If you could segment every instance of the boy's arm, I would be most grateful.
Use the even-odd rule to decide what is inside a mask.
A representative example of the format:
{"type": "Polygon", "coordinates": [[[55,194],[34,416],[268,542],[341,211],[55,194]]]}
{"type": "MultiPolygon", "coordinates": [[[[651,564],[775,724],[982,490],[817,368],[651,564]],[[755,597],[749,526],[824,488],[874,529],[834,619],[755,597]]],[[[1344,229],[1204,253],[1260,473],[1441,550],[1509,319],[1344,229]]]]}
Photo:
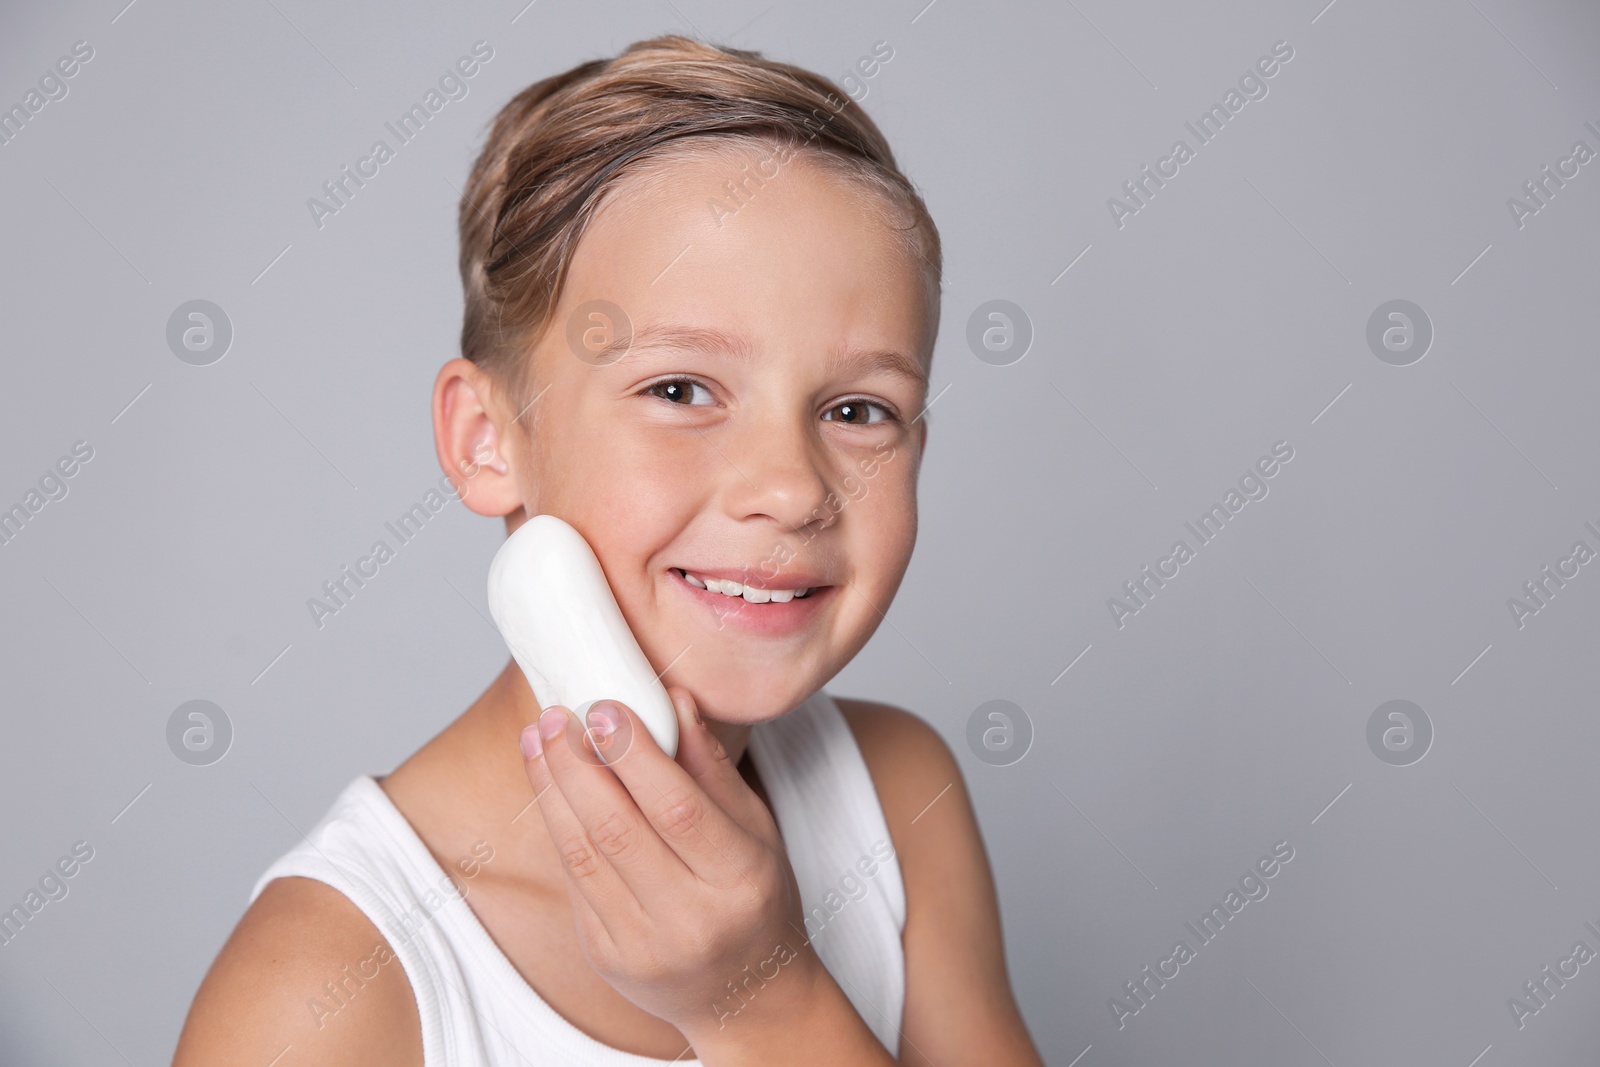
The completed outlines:
{"type": "Polygon", "coordinates": [[[905,1065],[982,1063],[1013,1067],[1044,1067],[1013,998],[1006,966],[996,892],[988,859],[959,765],[938,732],[915,715],[897,707],[865,701],[836,700],[858,741],[879,795],[906,887],[907,915],[905,931],[906,993],[899,1059],[905,1065]]]}
{"type": "Polygon", "coordinates": [[[177,1047],[172,1067],[208,1067],[223,1063],[269,1067],[331,1067],[359,1063],[422,1067],[421,1025],[409,981],[385,938],[356,906],[330,885],[299,877],[270,881],[246,912],[208,972],[195,997],[177,1047]]]}

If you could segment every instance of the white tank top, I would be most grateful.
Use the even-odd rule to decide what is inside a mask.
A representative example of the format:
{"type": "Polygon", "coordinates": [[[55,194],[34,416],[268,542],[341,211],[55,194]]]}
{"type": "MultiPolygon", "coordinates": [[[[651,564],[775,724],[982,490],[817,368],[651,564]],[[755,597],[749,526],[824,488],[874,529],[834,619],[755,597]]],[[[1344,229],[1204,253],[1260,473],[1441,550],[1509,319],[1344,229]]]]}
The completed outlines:
{"type": "MultiPolygon", "coordinates": [[[[272,879],[296,875],[324,882],[348,897],[379,929],[408,978],[418,1006],[425,1067],[525,1067],[529,1063],[583,1067],[688,1067],[698,1059],[665,1060],[624,1052],[593,1039],[558,1014],[517,972],[466,903],[471,879],[447,874],[374,778],[364,775],[352,781],[309,835],[269,867],[252,889],[251,902],[272,879]]],[[[897,1056],[905,987],[902,935],[906,909],[901,871],[867,767],[843,714],[830,696],[821,689],[791,712],[752,727],[747,748],[768,796],[801,892],[807,933],[818,955],[863,1019],[891,1054],[897,1056]]],[[[326,1024],[386,962],[377,954],[347,967],[309,1008],[326,1024]]],[[[752,967],[718,1004],[717,1015],[731,1015],[782,967],[775,959],[752,967]]]]}

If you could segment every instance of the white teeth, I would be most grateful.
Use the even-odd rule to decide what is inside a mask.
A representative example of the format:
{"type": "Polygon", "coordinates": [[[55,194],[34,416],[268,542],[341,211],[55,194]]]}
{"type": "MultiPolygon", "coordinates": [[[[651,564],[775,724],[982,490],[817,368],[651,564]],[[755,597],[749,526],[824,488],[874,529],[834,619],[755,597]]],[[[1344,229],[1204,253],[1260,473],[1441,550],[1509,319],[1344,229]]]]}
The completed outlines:
{"type": "Polygon", "coordinates": [[[687,583],[695,587],[718,593],[731,598],[736,597],[744,599],[748,603],[760,604],[769,602],[784,603],[796,598],[804,598],[812,592],[810,588],[774,590],[743,586],[734,580],[711,578],[702,579],[686,571],[681,571],[687,583]]]}

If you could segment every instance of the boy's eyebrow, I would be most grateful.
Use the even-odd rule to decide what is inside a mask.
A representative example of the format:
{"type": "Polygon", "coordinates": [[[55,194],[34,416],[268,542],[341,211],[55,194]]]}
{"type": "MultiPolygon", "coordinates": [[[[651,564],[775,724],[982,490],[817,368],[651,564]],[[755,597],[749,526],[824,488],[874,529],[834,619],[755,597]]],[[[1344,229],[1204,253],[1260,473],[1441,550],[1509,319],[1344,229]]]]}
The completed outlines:
{"type": "MultiPolygon", "coordinates": [[[[756,355],[747,340],[715,328],[668,323],[649,323],[636,327],[632,334],[614,337],[595,352],[595,363],[606,365],[637,349],[670,351],[674,350],[719,353],[740,362],[750,362],[756,355]]],[[[928,387],[928,376],[918,361],[896,350],[884,350],[845,348],[829,361],[832,368],[863,371],[884,371],[908,379],[924,390],[928,387]]]]}

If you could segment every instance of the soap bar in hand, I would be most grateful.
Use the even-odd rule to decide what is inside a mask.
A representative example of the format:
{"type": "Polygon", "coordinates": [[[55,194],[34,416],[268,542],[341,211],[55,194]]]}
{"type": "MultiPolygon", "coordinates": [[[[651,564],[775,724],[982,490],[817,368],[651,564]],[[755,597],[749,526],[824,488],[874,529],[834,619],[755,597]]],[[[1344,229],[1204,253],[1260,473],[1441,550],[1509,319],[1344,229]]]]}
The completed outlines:
{"type": "Polygon", "coordinates": [[[590,704],[601,699],[615,699],[633,710],[668,757],[676,755],[678,722],[671,700],[627,625],[592,548],[574,527],[554,515],[535,515],[509,535],[490,565],[487,600],[494,622],[529,683],[541,709],[557,704],[574,711],[582,722],[590,704]]]}

